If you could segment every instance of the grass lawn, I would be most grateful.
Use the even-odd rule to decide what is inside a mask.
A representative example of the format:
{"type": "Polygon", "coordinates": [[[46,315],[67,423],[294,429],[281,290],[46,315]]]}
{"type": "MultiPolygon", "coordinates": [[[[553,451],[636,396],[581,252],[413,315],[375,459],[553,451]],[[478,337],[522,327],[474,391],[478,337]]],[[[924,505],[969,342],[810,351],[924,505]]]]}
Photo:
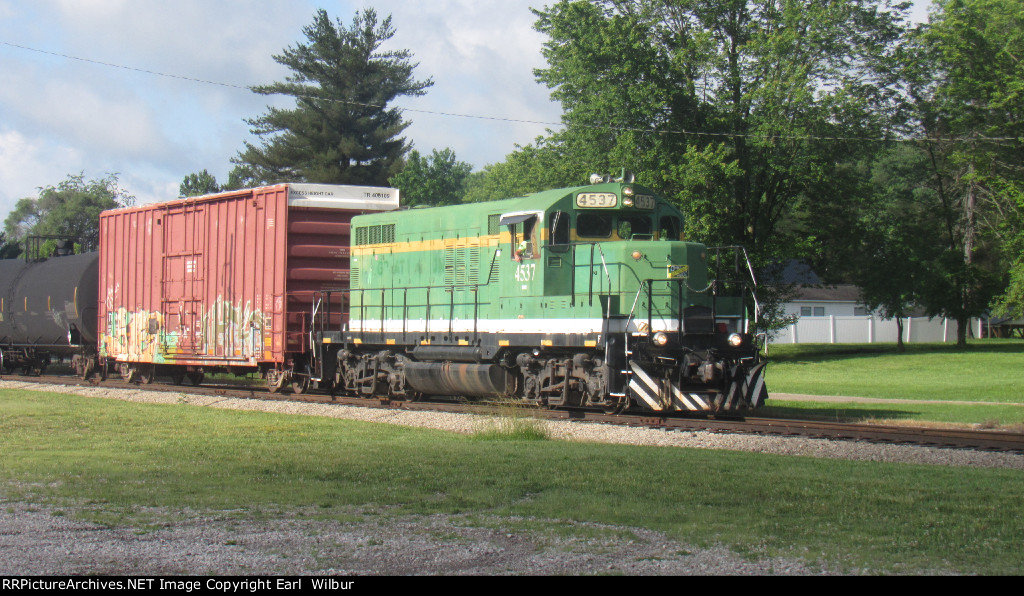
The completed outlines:
{"type": "Polygon", "coordinates": [[[355,505],[383,515],[453,513],[524,517],[533,530],[540,524],[561,532],[559,521],[588,521],[652,529],[697,547],[721,543],[750,556],[779,555],[829,563],[830,568],[908,573],[927,571],[998,574],[1019,573],[1024,569],[1024,519],[1020,497],[1024,489],[1024,473],[1019,471],[843,461],[737,452],[574,443],[545,440],[510,440],[499,433],[483,438],[434,431],[330,419],[210,409],[179,405],[163,406],[0,389],[0,492],[5,499],[52,503],[60,507],[87,504],[94,522],[137,523],[138,507],[204,510],[244,510],[248,516],[270,515],[277,511],[313,507],[324,516],[345,516],[355,505]]]}
{"type": "Polygon", "coordinates": [[[772,345],[769,352],[770,363],[766,379],[770,392],[816,395],[838,395],[909,400],[907,404],[801,404],[797,402],[770,401],[774,406],[799,411],[817,410],[826,416],[848,413],[854,418],[908,419],[984,424],[1021,425],[1024,418],[1024,397],[1024,340],[975,340],[964,350],[945,344],[908,344],[906,353],[898,353],[893,345],[882,344],[792,345],[772,345]],[[942,400],[964,402],[963,406],[946,406],[911,402],[924,400],[942,400]],[[969,405],[976,402],[1007,404],[1003,406],[969,405]]]}

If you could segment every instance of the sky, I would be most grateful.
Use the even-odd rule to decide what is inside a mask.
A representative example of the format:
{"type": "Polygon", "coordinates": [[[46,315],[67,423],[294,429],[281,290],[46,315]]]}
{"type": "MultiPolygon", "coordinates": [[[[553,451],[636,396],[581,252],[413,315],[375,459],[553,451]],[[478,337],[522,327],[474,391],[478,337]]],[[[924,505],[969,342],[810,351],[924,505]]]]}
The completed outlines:
{"type": "MultiPolygon", "coordinates": [[[[245,87],[283,80],[290,72],[271,57],[305,39],[302,33],[319,7],[348,25],[357,11],[372,5],[382,17],[391,14],[396,35],[385,49],[409,49],[418,63],[415,78],[435,80],[425,96],[398,101],[411,125],[404,134],[420,152],[452,148],[458,159],[480,169],[557,127],[562,111],[546,87],[536,82],[532,70],[545,66],[541,51],[544,37],[533,29],[535,18],[529,8],[553,3],[545,0],[0,0],[0,218],[6,217],[19,198],[37,196],[39,188],[60,183],[70,174],[84,174],[86,181],[117,173],[120,186],[135,196],[138,204],[175,199],[183,176],[206,169],[224,183],[243,142],[256,142],[245,120],[263,115],[268,105],[289,106],[287,100],[252,94],[245,87]],[[430,112],[473,115],[481,118],[446,116],[430,112]]],[[[923,18],[924,8],[915,7],[915,14],[923,18]]]]}

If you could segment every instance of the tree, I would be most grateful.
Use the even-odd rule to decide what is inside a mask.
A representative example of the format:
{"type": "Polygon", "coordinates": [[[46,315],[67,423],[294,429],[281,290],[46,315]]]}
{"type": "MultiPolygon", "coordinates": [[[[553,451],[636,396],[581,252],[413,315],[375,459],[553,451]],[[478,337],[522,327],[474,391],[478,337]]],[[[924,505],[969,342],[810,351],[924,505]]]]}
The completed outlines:
{"type": "Polygon", "coordinates": [[[200,172],[186,175],[179,187],[179,196],[184,197],[190,197],[216,193],[222,190],[218,184],[214,176],[205,169],[200,172]]]}
{"type": "Polygon", "coordinates": [[[471,165],[465,162],[457,161],[455,153],[449,147],[441,151],[433,150],[429,157],[423,157],[414,149],[410,154],[403,170],[389,179],[389,183],[400,190],[403,202],[407,206],[425,205],[434,206],[456,204],[461,202],[465,192],[466,181],[472,169],[471,165]]]}
{"type": "MultiPolygon", "coordinates": [[[[816,224],[829,216],[821,207],[832,201],[844,161],[868,157],[876,147],[869,141],[893,134],[905,116],[897,65],[907,26],[902,18],[909,4],[892,5],[888,0],[564,0],[537,13],[537,29],[549,37],[543,48],[547,66],[534,72],[563,105],[565,129],[549,138],[547,153],[560,155],[582,178],[586,171],[617,171],[623,165],[636,172],[639,181],[675,202],[688,217],[684,227],[689,238],[711,244],[744,245],[758,268],[797,257],[814,257],[824,244],[816,224]]],[[[779,287],[766,301],[778,303],[785,290],[779,287]]],[[[765,319],[770,329],[784,321],[765,319]]]]}
{"type": "Polygon", "coordinates": [[[573,164],[564,153],[561,145],[541,136],[532,144],[520,147],[506,157],[504,162],[487,165],[480,174],[472,176],[467,182],[465,202],[476,202],[498,200],[523,196],[548,189],[580,185],[587,179],[587,175],[578,170],[578,164],[573,164]]]}
{"type": "Polygon", "coordinates": [[[945,223],[942,236],[945,242],[939,279],[929,295],[931,313],[948,315],[958,321],[958,345],[965,345],[969,318],[986,313],[993,297],[1005,287],[999,251],[1001,245],[1017,252],[1009,254],[1011,287],[1002,300],[1004,310],[1019,309],[1024,290],[1017,280],[1024,279],[1024,262],[1019,251],[1024,244],[1022,218],[1024,191],[1024,48],[1024,0],[938,0],[926,26],[915,36],[915,65],[911,89],[917,102],[921,130],[926,137],[932,186],[938,191],[945,223]]]}
{"type": "Polygon", "coordinates": [[[860,289],[863,302],[869,310],[877,312],[884,318],[897,321],[897,349],[904,352],[903,321],[928,298],[925,288],[931,286],[936,259],[942,254],[940,201],[936,192],[927,186],[928,154],[915,144],[899,144],[879,153],[864,176],[866,200],[855,204],[856,215],[851,218],[847,233],[851,241],[845,244],[846,252],[836,255],[845,265],[844,271],[860,289]]]}
{"type": "Polygon", "coordinates": [[[745,244],[760,262],[797,256],[802,230],[779,228],[801,204],[815,203],[814,193],[826,188],[836,164],[851,156],[870,153],[873,146],[858,139],[881,137],[899,121],[900,98],[893,62],[905,30],[901,19],[907,5],[890,6],[886,0],[832,0],[815,2],[796,0],[597,0],[590,2],[564,0],[538,14],[537,28],[550,38],[543,50],[549,66],[535,72],[563,105],[565,130],[555,137],[572,162],[592,171],[613,170],[628,163],[645,183],[677,201],[685,212],[702,213],[709,202],[702,195],[714,181],[714,230],[706,218],[688,231],[702,241],[745,244]]]}
{"type": "Polygon", "coordinates": [[[39,235],[55,235],[75,238],[83,247],[94,248],[98,245],[99,233],[99,214],[105,210],[134,205],[135,197],[119,186],[116,173],[103,178],[85,182],[84,174],[72,175],[58,185],[41,188],[38,198],[21,198],[4,222],[6,236],[11,240],[22,241],[28,236],[39,235]]]}
{"type": "Polygon", "coordinates": [[[22,253],[21,248],[17,242],[9,242],[5,232],[0,231],[0,259],[11,259],[16,258],[22,253]]]}
{"type": "Polygon", "coordinates": [[[303,30],[308,43],[286,48],[275,60],[293,71],[286,81],[253,88],[256,93],[290,95],[297,101],[294,109],[269,108],[264,115],[248,121],[254,133],[263,139],[259,147],[248,143],[233,161],[242,168],[232,175],[232,183],[256,182],[261,183],[296,182],[364,184],[382,186],[400,169],[402,158],[410,147],[401,133],[409,126],[399,109],[387,106],[399,97],[423,95],[433,80],[414,81],[410,51],[382,51],[380,47],[395,35],[390,16],[378,24],[376,11],[369,8],[356,14],[349,28],[339,20],[334,24],[324,9],[318,10],[312,24],[303,30]]]}

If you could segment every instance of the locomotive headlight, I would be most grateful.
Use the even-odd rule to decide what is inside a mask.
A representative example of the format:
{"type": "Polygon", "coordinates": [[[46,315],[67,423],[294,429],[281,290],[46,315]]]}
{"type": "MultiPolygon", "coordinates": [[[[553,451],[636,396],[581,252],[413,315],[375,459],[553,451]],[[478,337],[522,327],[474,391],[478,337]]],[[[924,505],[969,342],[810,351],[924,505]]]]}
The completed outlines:
{"type": "Polygon", "coordinates": [[[668,336],[663,332],[658,332],[654,334],[652,339],[653,343],[660,347],[664,347],[668,342],[668,336]]]}
{"type": "Polygon", "coordinates": [[[634,250],[632,254],[632,258],[636,261],[640,261],[643,257],[644,256],[642,252],[638,250],[634,250]]]}
{"type": "Polygon", "coordinates": [[[623,200],[623,205],[627,207],[632,207],[634,203],[634,202],[632,198],[627,196],[623,200]]]}
{"type": "Polygon", "coordinates": [[[741,334],[734,333],[729,336],[728,341],[729,344],[734,347],[739,347],[743,342],[743,338],[741,334]]]}
{"type": "Polygon", "coordinates": [[[632,187],[625,187],[622,192],[626,196],[632,196],[634,193],[632,187]]]}

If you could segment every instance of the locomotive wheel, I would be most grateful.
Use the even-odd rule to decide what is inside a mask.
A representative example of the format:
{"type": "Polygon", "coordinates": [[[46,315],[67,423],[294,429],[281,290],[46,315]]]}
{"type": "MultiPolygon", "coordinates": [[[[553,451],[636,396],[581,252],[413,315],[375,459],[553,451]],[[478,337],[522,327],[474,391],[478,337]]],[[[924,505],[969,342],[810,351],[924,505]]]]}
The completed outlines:
{"type": "Polygon", "coordinates": [[[628,398],[619,397],[615,402],[607,402],[602,406],[602,410],[609,415],[616,415],[621,413],[625,410],[628,403],[628,398]]]}

